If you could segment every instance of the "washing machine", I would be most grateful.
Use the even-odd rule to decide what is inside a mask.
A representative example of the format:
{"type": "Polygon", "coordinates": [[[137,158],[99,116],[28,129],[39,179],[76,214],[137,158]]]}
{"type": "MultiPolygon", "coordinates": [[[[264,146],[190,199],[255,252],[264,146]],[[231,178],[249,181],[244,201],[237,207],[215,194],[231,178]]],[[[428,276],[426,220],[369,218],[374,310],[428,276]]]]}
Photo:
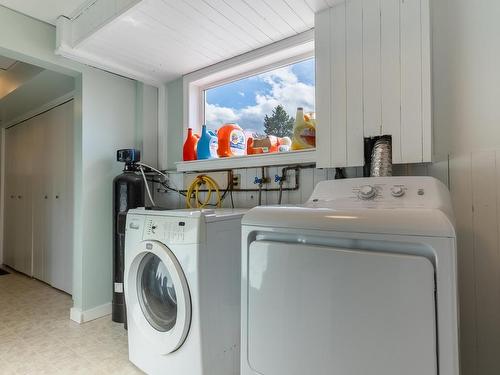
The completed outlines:
{"type": "Polygon", "coordinates": [[[243,210],[180,210],[158,211],[135,209],[128,212],[126,223],[125,266],[124,289],[127,309],[129,354],[130,361],[147,374],[191,375],[233,375],[239,372],[240,315],[241,218],[243,210]]]}
{"type": "Polygon", "coordinates": [[[456,240],[453,215],[449,193],[444,185],[432,177],[388,177],[338,180],[320,182],[305,205],[296,207],[258,207],[249,211],[242,220],[242,314],[241,375],[301,375],[305,374],[378,375],[459,375],[458,344],[456,240]]]}

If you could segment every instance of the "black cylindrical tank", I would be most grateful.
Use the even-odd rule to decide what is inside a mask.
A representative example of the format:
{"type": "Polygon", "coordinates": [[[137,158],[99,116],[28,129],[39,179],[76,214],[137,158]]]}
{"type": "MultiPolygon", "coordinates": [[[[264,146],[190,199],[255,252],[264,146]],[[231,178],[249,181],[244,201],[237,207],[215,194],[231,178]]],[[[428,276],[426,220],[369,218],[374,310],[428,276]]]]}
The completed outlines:
{"type": "Polygon", "coordinates": [[[131,163],[127,163],[122,174],[116,177],[113,182],[113,247],[113,288],[112,311],[112,321],[126,324],[126,312],[123,286],[124,276],[125,227],[127,211],[132,208],[143,207],[145,203],[145,186],[142,176],[138,173],[135,165],[131,163]]]}

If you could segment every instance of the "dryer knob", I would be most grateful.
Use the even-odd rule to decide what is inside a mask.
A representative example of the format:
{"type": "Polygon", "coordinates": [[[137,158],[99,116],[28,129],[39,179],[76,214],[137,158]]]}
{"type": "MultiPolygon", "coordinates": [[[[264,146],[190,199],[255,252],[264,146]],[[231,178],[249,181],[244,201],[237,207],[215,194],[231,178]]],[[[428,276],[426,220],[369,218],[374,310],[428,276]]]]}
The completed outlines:
{"type": "Polygon", "coordinates": [[[405,193],[405,191],[403,187],[399,186],[393,186],[391,189],[391,195],[394,197],[402,197],[405,193]]]}
{"type": "Polygon", "coordinates": [[[359,190],[358,194],[359,198],[366,200],[374,198],[376,194],[376,190],[373,186],[369,185],[364,185],[360,187],[359,190]]]}

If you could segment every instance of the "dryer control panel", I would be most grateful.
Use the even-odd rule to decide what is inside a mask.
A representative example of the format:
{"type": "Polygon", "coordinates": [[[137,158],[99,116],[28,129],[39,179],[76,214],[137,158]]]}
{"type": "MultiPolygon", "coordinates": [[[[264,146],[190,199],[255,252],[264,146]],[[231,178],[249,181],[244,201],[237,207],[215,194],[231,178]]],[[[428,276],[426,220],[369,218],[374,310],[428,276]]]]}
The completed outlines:
{"type": "Polygon", "coordinates": [[[315,207],[346,208],[435,208],[452,209],[447,188],[439,181],[430,177],[375,177],[371,178],[358,178],[323,181],[318,184],[306,205],[315,207]]]}

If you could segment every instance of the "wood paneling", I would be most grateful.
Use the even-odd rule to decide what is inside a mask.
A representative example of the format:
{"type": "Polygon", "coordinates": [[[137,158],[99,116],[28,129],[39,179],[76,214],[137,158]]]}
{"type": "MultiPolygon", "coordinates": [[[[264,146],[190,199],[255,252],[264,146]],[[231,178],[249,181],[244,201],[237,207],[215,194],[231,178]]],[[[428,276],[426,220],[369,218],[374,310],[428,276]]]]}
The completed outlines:
{"type": "Polygon", "coordinates": [[[177,77],[311,29],[314,27],[314,14],[330,5],[327,1],[321,0],[142,0],[101,28],[95,29],[102,17],[102,12],[92,10],[101,4],[105,4],[105,0],[99,0],[72,22],[74,27],[94,29],[92,34],[84,34],[81,38],[81,43],[74,46],[77,52],[114,70],[126,73],[135,78],[141,78],[159,82],[169,81],[177,77]]]}

